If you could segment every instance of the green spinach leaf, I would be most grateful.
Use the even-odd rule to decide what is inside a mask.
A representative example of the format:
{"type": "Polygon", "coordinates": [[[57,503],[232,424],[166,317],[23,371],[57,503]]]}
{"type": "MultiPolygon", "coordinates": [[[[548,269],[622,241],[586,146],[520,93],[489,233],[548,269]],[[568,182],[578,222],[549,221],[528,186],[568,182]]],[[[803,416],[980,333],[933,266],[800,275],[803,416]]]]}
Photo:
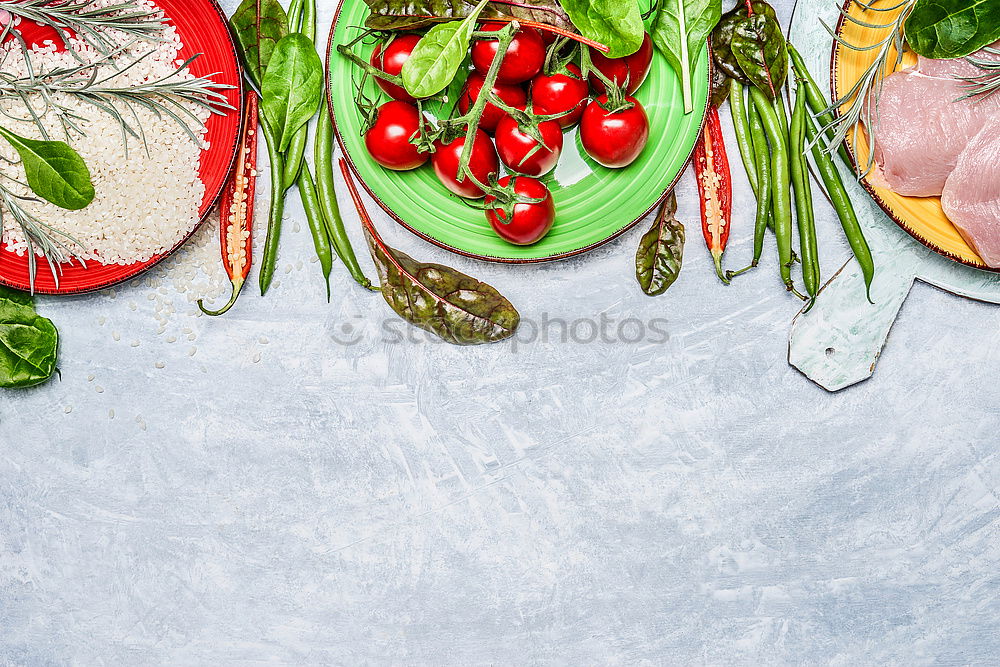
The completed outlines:
{"type": "Polygon", "coordinates": [[[49,379],[55,371],[58,346],[58,333],[51,321],[38,315],[34,310],[32,298],[27,294],[0,286],[0,388],[24,388],[39,384],[49,379]]]}
{"type": "Polygon", "coordinates": [[[656,14],[652,30],[652,37],[655,44],[665,56],[681,80],[685,113],[691,113],[694,109],[692,78],[707,39],[720,20],[721,14],[721,0],[663,0],[656,14]]]}
{"type": "Polygon", "coordinates": [[[685,240],[685,228],[675,217],[677,206],[676,196],[672,191],[664,201],[650,230],[642,237],[636,256],[636,277],[642,289],[647,295],[656,296],[664,293],[676,280],[681,270],[685,240]]]}
{"type": "Polygon", "coordinates": [[[753,14],[737,25],[732,38],[731,50],[742,71],[752,84],[774,100],[787,79],[789,63],[786,41],[780,25],[776,20],[765,14],[753,14]]]}
{"type": "Polygon", "coordinates": [[[18,153],[25,171],[28,184],[35,194],[55,205],[68,210],[77,210],[87,207],[93,200],[96,195],[89,170],[81,156],[69,145],[60,141],[47,141],[24,138],[0,127],[0,135],[10,143],[18,153]]]}
{"type": "Polygon", "coordinates": [[[609,47],[608,58],[621,58],[635,53],[641,46],[646,34],[640,9],[636,0],[562,0],[562,6],[575,26],[583,36],[609,47]]]}
{"type": "Polygon", "coordinates": [[[402,67],[401,74],[405,89],[415,98],[424,98],[437,94],[446,88],[454,79],[469,49],[470,41],[476,25],[476,21],[488,0],[482,0],[473,12],[461,22],[456,21],[434,26],[420,40],[402,67]]]}
{"type": "Polygon", "coordinates": [[[288,22],[286,13],[278,0],[244,0],[233,15],[231,21],[233,32],[241,48],[244,64],[250,80],[259,90],[262,86],[264,75],[273,53],[279,41],[288,34],[288,22]]]}
{"type": "Polygon", "coordinates": [[[379,273],[382,294],[392,309],[411,324],[433,333],[450,343],[461,345],[470,345],[497,342],[513,336],[521,319],[515,307],[494,288],[454,269],[442,265],[421,263],[402,253],[387,246],[373,229],[365,225],[365,231],[372,257],[379,273]]]}
{"type": "Polygon", "coordinates": [[[918,54],[928,58],[949,59],[967,56],[1000,39],[1000,0],[917,0],[905,24],[905,36],[911,47],[918,54]]]}
{"type": "Polygon", "coordinates": [[[285,152],[296,132],[316,114],[322,101],[323,93],[323,65],[311,40],[301,33],[292,33],[282,38],[275,48],[263,78],[261,107],[271,129],[276,135],[280,151],[285,152]]]}

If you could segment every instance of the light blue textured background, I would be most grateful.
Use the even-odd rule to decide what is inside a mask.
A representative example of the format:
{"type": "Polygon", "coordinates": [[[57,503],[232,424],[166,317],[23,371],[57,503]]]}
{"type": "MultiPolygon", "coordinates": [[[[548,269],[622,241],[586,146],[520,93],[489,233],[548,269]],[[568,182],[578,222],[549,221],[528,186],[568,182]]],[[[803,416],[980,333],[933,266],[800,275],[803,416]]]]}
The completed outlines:
{"type": "MultiPolygon", "coordinates": [[[[785,364],[788,324],[798,308],[768,267],[726,289],[716,282],[698,233],[695,188],[688,176],[677,191],[689,238],[684,275],[665,297],[642,296],[631,274],[640,229],[582,258],[553,265],[509,268],[453,257],[412,237],[379,213],[375,220],[390,242],[419,258],[446,262],[490,282],[512,299],[526,318],[666,319],[666,343],[525,341],[472,349],[392,340],[398,330],[381,299],[358,290],[338,265],[332,306],[325,304],[301,208],[290,206],[278,286],[263,300],[250,291],[226,319],[198,318],[184,294],[168,317],[156,309],[174,293],[166,268],[153,274],[164,283],[156,297],[140,284],[81,298],[38,300],[64,334],[60,379],[33,391],[0,393],[0,664],[392,663],[397,664],[732,664],[795,663],[996,664],[1000,659],[1000,464],[996,452],[1000,427],[1000,310],[918,284],[903,310],[874,379],[833,396],[785,364]]],[[[835,223],[824,208],[819,220],[827,276],[849,255],[835,223]]],[[[732,264],[749,255],[749,190],[739,186],[732,264]]],[[[355,215],[347,215],[356,246],[361,247],[355,215]]],[[[320,17],[328,23],[334,4],[326,1],[320,17]]],[[[774,2],[786,20],[792,2],[774,2]]]]}

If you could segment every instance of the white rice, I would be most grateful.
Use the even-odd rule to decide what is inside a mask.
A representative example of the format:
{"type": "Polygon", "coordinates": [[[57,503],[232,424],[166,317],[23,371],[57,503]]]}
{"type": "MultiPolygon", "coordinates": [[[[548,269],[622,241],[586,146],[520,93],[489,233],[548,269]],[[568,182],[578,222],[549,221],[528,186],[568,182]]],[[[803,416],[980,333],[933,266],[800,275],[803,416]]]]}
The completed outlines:
{"type": "MultiPolygon", "coordinates": [[[[122,111],[133,127],[142,126],[147,144],[130,136],[126,146],[119,123],[96,107],[62,94],[57,100],[87,120],[79,123],[86,136],[69,138],[88,166],[96,192],[95,200],[82,211],[67,211],[45,202],[29,202],[23,207],[46,224],[80,242],[78,247],[71,246],[88,260],[121,265],[144,262],[175,247],[197,224],[205,187],[198,175],[202,150],[207,148],[204,126],[190,128],[202,139],[196,145],[174,119],[157,117],[151,110],[139,109],[137,121],[130,111],[122,111]]],[[[158,79],[173,73],[182,61],[177,57],[182,44],[173,26],[168,26],[160,35],[164,42],[140,42],[115,58],[120,67],[151,51],[155,52],[111,81],[116,85],[130,85],[158,79]]],[[[57,53],[53,44],[32,50],[31,61],[36,72],[77,64],[71,53],[57,53]]],[[[0,69],[9,74],[27,74],[26,65],[19,46],[9,43],[0,50],[0,69]]],[[[3,241],[7,248],[23,256],[28,247],[18,225],[4,209],[3,241]]],[[[29,120],[22,122],[3,118],[4,127],[22,136],[42,138],[38,128],[29,120]]],[[[65,140],[64,128],[52,110],[42,118],[51,138],[65,140]]],[[[18,118],[26,117],[25,105],[17,98],[0,99],[3,111],[18,118]]],[[[97,61],[99,54],[83,42],[74,42],[75,49],[89,62],[97,61]]],[[[0,141],[0,156],[15,160],[16,152],[5,142],[0,141]]],[[[0,165],[8,173],[23,181],[23,172],[19,166],[0,165]]],[[[208,111],[190,107],[202,123],[208,119],[208,111]]],[[[156,9],[155,2],[139,0],[134,4],[156,9]]],[[[121,0],[97,0],[96,5],[108,6],[121,0]]],[[[131,39],[121,35],[115,43],[126,43],[131,39]]],[[[194,76],[186,71],[179,76],[188,80],[194,76]]],[[[44,108],[40,99],[36,99],[36,111],[44,108]]]]}

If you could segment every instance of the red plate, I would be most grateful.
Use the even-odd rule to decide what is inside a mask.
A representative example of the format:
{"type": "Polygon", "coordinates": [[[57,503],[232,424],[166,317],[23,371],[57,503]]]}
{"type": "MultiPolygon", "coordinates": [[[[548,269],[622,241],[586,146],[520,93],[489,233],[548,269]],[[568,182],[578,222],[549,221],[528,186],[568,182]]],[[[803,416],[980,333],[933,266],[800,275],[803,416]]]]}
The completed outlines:
{"type": "MultiPolygon", "coordinates": [[[[189,67],[195,76],[207,76],[216,72],[213,81],[237,87],[226,92],[228,103],[238,109],[242,108],[243,92],[237,53],[228,29],[227,18],[215,0],[155,0],[175,27],[184,45],[177,57],[184,59],[202,53],[189,67]]],[[[169,252],[155,257],[146,262],[127,265],[104,265],[88,261],[86,270],[77,262],[64,266],[58,289],[45,261],[40,259],[34,291],[45,294],[69,294],[89,292],[109,287],[130,279],[147,270],[177,250],[198,228],[200,221],[183,240],[169,252]]],[[[223,115],[212,115],[207,124],[209,149],[202,152],[199,176],[207,189],[200,208],[201,223],[207,217],[221,192],[236,156],[240,129],[240,113],[231,111],[223,115]]],[[[0,243],[0,284],[24,290],[29,290],[28,260],[7,250],[0,243]]],[[[53,32],[23,21],[17,28],[30,44],[53,38],[53,32]]]]}

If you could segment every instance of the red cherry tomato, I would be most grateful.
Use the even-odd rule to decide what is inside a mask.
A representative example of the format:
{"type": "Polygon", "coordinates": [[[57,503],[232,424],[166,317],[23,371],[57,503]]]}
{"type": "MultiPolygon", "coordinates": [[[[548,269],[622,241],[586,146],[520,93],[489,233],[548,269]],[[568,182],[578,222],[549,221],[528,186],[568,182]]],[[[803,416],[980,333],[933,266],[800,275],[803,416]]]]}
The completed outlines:
{"type": "Polygon", "coordinates": [[[543,141],[542,145],[529,135],[521,131],[516,120],[508,115],[500,122],[496,132],[496,148],[502,162],[513,171],[532,177],[540,177],[552,171],[558,162],[563,146],[562,128],[557,121],[546,121],[539,123],[538,129],[543,141]]]}
{"type": "MultiPolygon", "coordinates": [[[[545,44],[539,32],[532,28],[522,28],[515,34],[512,42],[500,65],[497,81],[501,83],[516,84],[529,80],[541,71],[545,58],[545,44]]],[[[483,75],[488,73],[498,49],[499,43],[494,39],[479,39],[474,42],[471,51],[472,64],[483,75]]],[[[505,27],[504,23],[491,22],[480,26],[479,31],[497,31],[505,27]]]]}
{"type": "MultiPolygon", "coordinates": [[[[612,59],[608,58],[601,52],[591,49],[590,54],[593,65],[610,80],[618,85],[623,86],[628,80],[627,93],[634,94],[645,80],[650,70],[653,56],[653,45],[650,35],[646,33],[642,44],[637,52],[624,58],[612,59]]],[[[605,84],[594,74],[590,74],[590,83],[598,93],[606,92],[605,84]]]]}
{"type": "MultiPolygon", "coordinates": [[[[477,72],[473,72],[469,76],[458,103],[460,113],[466,114],[478,99],[485,81],[485,77],[477,72]]],[[[492,91],[505,103],[510,106],[522,110],[526,109],[527,103],[527,94],[521,86],[506,84],[496,84],[492,91]]],[[[491,103],[487,103],[480,121],[479,127],[490,134],[494,133],[501,119],[508,114],[491,103]]]]}
{"type": "MultiPolygon", "coordinates": [[[[458,168],[465,142],[464,135],[447,144],[440,141],[435,143],[436,150],[432,157],[432,164],[435,172],[442,184],[454,194],[471,199],[482,198],[485,194],[468,176],[461,181],[457,180],[458,168]]],[[[490,175],[497,175],[499,171],[499,160],[493,144],[488,135],[479,128],[474,135],[473,146],[469,163],[469,171],[481,183],[488,184],[490,175]]]]}
{"type": "MultiPolygon", "coordinates": [[[[507,187],[514,178],[514,191],[518,196],[530,199],[543,199],[536,203],[516,203],[513,208],[511,219],[509,221],[503,208],[486,208],[486,218],[494,230],[503,240],[516,245],[531,245],[542,239],[552,228],[555,218],[555,206],[551,194],[546,186],[536,179],[523,176],[506,176],[497,183],[501,187],[507,187]]],[[[485,203],[487,207],[498,202],[493,195],[486,197],[485,203]]]]}
{"type": "Polygon", "coordinates": [[[531,87],[531,98],[534,112],[540,115],[553,115],[569,111],[569,114],[558,119],[559,124],[565,128],[576,124],[580,119],[586,106],[586,101],[589,95],[589,86],[582,76],[580,68],[574,64],[568,64],[565,72],[550,75],[540,74],[533,79],[531,87]]]}
{"type": "Polygon", "coordinates": [[[375,122],[365,135],[365,144],[369,153],[376,162],[389,170],[402,171],[414,169],[426,163],[429,157],[427,153],[421,153],[410,140],[419,134],[420,122],[419,112],[415,106],[401,101],[390,101],[379,107],[375,122]]]}
{"type": "MultiPolygon", "coordinates": [[[[403,65],[409,58],[413,50],[420,39],[420,35],[404,34],[395,37],[383,51],[383,43],[378,44],[371,55],[370,64],[385,73],[394,76],[400,76],[403,65]]],[[[376,77],[376,82],[383,91],[395,100],[406,102],[414,102],[415,98],[402,87],[376,77]]]]}
{"type": "Polygon", "coordinates": [[[581,142],[588,155],[603,166],[611,168],[621,168],[629,165],[637,159],[647,144],[650,130],[648,118],[645,111],[639,102],[632,97],[625,97],[626,101],[632,104],[631,108],[610,113],[600,105],[608,103],[607,95],[602,95],[589,104],[582,117],[580,129],[581,142]]]}

